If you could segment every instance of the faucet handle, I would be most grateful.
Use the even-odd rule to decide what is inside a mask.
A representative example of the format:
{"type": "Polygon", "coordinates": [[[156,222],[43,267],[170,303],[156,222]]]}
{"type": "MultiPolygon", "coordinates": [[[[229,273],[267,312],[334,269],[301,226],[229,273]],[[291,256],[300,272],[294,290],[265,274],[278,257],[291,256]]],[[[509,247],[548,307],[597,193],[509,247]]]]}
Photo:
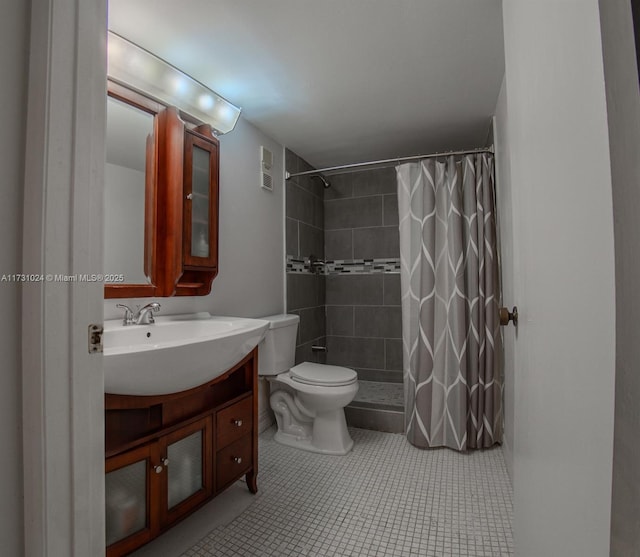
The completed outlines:
{"type": "Polygon", "coordinates": [[[125,313],[123,319],[123,325],[129,325],[133,324],[134,320],[134,316],[133,311],[128,305],[122,304],[116,304],[116,307],[125,310],[125,313]]]}

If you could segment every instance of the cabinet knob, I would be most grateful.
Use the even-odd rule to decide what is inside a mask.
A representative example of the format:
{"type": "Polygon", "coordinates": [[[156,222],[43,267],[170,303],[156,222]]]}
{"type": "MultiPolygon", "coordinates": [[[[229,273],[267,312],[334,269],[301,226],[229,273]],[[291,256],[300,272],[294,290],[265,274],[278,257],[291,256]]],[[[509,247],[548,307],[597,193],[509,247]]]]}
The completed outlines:
{"type": "Polygon", "coordinates": [[[186,198],[187,200],[191,200],[193,199],[193,195],[194,194],[191,193],[187,194],[186,198]]]}
{"type": "Polygon", "coordinates": [[[160,474],[162,472],[163,468],[164,467],[160,465],[156,465],[154,468],[154,470],[156,474],[160,474]]]}
{"type": "Polygon", "coordinates": [[[241,427],[243,423],[244,422],[240,419],[237,419],[233,421],[234,425],[238,426],[236,427],[241,427]]]}
{"type": "Polygon", "coordinates": [[[165,467],[168,466],[169,462],[169,459],[168,458],[164,458],[163,460],[162,458],[162,463],[165,467]]]}
{"type": "Polygon", "coordinates": [[[242,458],[240,457],[234,457],[233,459],[237,464],[241,464],[242,462],[242,458]]]}

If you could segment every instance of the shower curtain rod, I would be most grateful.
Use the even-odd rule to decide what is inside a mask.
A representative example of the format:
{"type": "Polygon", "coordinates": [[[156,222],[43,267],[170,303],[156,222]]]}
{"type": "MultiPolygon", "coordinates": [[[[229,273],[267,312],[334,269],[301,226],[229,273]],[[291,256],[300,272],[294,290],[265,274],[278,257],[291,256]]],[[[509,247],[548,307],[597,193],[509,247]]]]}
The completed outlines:
{"type": "Polygon", "coordinates": [[[431,154],[402,157],[355,163],[312,170],[303,172],[293,173],[285,172],[285,179],[288,180],[293,177],[322,174],[339,170],[352,169],[357,169],[369,166],[384,165],[388,165],[415,160],[447,156],[457,156],[471,154],[489,153],[494,154],[493,144],[489,147],[472,150],[451,151],[435,153],[431,154]]]}

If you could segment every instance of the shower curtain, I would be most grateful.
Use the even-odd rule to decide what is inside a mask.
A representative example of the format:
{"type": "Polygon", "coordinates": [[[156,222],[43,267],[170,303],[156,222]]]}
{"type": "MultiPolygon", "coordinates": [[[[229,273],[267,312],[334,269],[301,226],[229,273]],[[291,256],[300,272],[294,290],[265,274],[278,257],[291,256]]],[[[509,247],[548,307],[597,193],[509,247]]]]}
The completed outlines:
{"type": "Polygon", "coordinates": [[[405,396],[405,429],[408,441],[421,448],[444,446],[459,450],[488,447],[501,441],[503,432],[502,395],[502,340],[499,322],[500,291],[496,231],[493,155],[475,154],[457,159],[452,155],[443,160],[429,159],[397,166],[400,234],[404,384],[405,396]]]}

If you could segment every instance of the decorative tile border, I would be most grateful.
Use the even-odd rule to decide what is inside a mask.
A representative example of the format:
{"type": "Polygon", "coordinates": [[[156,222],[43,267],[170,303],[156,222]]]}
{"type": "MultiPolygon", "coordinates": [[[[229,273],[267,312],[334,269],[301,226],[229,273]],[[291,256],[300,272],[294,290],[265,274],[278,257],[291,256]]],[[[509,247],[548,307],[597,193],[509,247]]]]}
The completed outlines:
{"type": "Polygon", "coordinates": [[[286,273],[311,273],[310,263],[309,259],[301,259],[288,255],[286,262],[286,273]]]}
{"type": "Polygon", "coordinates": [[[400,258],[371,259],[337,260],[316,261],[313,265],[313,270],[309,258],[302,259],[291,256],[287,256],[286,269],[287,273],[330,275],[347,274],[400,273],[400,258]]]}
{"type": "Polygon", "coordinates": [[[384,273],[400,273],[400,259],[386,258],[384,259],[368,259],[344,260],[326,261],[327,274],[361,274],[384,273]]]}

